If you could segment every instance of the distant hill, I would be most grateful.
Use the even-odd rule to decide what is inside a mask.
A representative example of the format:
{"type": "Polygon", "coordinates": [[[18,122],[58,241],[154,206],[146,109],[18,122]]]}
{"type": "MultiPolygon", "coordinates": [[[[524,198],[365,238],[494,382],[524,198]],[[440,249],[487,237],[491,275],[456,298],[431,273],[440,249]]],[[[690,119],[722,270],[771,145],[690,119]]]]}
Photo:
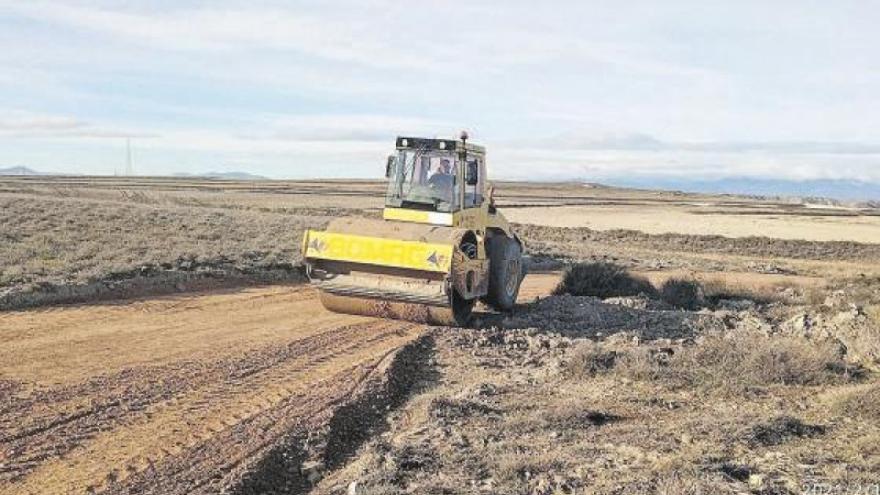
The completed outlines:
{"type": "Polygon", "coordinates": [[[810,203],[819,202],[829,199],[844,203],[873,203],[880,200],[880,184],[851,180],[809,180],[801,181],[769,179],[737,178],[710,180],[693,180],[677,178],[657,178],[644,177],[638,178],[617,179],[604,181],[609,185],[664,190],[678,190],[688,192],[719,194],[736,194],[754,196],[766,196],[798,198],[810,203]]]}
{"type": "Polygon", "coordinates": [[[12,166],[14,167],[0,168],[0,175],[32,176],[37,175],[45,175],[44,173],[36,171],[27,167],[21,166],[12,166]]]}
{"type": "Polygon", "coordinates": [[[173,175],[180,177],[193,177],[217,179],[236,180],[268,180],[267,177],[262,176],[239,171],[232,171],[228,172],[209,172],[196,174],[184,173],[178,173],[173,175]]]}

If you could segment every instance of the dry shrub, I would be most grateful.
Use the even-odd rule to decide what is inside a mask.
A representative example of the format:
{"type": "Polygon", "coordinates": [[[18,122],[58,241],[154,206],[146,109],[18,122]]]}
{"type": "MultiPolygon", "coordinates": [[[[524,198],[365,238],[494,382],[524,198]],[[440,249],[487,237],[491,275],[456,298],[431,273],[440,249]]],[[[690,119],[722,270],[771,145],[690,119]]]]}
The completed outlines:
{"type": "Polygon", "coordinates": [[[648,347],[638,347],[619,356],[616,362],[615,372],[629,378],[637,380],[649,381],[665,379],[669,379],[669,359],[673,354],[672,349],[659,349],[648,347]]]}
{"type": "Polygon", "coordinates": [[[737,392],[768,385],[815,385],[841,383],[851,379],[850,370],[840,356],[838,350],[829,343],[809,341],[803,338],[784,336],[767,336],[762,334],[746,332],[737,332],[732,334],[707,336],[695,345],[683,348],[676,353],[669,350],[638,349],[623,356],[618,361],[617,372],[634,379],[663,381],[675,386],[737,392]]]}
{"type": "Polygon", "coordinates": [[[591,263],[577,263],[566,269],[562,280],[555,290],[554,295],[568,294],[576,296],[592,296],[601,298],[627,296],[642,294],[654,295],[657,291],[646,279],[629,274],[626,269],[616,264],[604,262],[593,262],[591,263]]]}
{"type": "Polygon", "coordinates": [[[704,304],[704,298],[703,289],[698,281],[684,279],[672,278],[665,281],[661,287],[660,292],[661,299],[665,302],[675,307],[690,310],[695,310],[704,304]]]}

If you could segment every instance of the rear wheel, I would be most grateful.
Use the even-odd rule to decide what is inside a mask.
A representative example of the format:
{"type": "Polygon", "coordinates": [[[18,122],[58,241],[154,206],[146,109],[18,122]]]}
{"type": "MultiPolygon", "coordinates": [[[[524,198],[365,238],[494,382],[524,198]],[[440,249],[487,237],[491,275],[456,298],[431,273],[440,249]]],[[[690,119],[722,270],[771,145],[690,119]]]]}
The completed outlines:
{"type": "Polygon", "coordinates": [[[506,236],[498,235],[489,238],[487,243],[489,252],[490,266],[490,273],[488,293],[484,301],[495,310],[506,311],[513,308],[517,298],[524,271],[521,248],[518,242],[506,236]]]}

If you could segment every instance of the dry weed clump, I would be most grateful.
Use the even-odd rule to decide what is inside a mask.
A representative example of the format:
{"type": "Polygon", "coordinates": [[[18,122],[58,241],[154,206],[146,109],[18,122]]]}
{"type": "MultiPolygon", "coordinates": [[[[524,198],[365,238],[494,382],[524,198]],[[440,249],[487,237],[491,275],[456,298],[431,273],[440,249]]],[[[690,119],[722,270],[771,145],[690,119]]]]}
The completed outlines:
{"type": "Polygon", "coordinates": [[[642,294],[654,295],[657,291],[646,279],[629,274],[626,269],[616,264],[604,262],[594,262],[590,263],[578,263],[571,266],[566,270],[560,283],[553,292],[557,295],[567,294],[577,296],[590,296],[604,298],[612,297],[631,296],[642,294]]]}

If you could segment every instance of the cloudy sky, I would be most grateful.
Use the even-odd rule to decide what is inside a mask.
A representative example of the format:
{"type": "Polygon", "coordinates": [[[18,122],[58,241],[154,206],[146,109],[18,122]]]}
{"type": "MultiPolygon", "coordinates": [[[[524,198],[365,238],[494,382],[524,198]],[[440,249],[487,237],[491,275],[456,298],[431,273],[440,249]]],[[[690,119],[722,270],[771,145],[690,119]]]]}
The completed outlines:
{"type": "Polygon", "coordinates": [[[650,176],[699,178],[744,177],[796,179],[849,178],[880,183],[880,4],[866,1],[620,1],[368,1],[78,1],[56,2],[0,0],[0,166],[22,165],[53,172],[111,174],[125,165],[125,138],[131,138],[137,174],[242,170],[274,177],[378,176],[396,134],[451,136],[463,127],[488,148],[494,177],[599,180],[617,177],[650,176]]]}

